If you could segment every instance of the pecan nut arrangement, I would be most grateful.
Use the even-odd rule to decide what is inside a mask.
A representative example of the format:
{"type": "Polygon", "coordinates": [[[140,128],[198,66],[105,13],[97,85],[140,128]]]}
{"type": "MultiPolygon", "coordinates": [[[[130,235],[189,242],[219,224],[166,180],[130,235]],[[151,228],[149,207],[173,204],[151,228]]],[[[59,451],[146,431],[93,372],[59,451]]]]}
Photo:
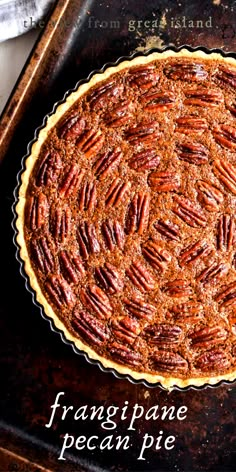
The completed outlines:
{"type": "Polygon", "coordinates": [[[236,214],[236,68],[235,61],[217,54],[183,50],[178,52],[168,51],[135,58],[109,68],[78,87],[48,118],[33,144],[24,164],[16,205],[17,242],[26,273],[37,300],[60,331],[91,359],[137,380],[158,383],[167,388],[216,384],[222,380],[234,380],[236,376],[236,214]]]}

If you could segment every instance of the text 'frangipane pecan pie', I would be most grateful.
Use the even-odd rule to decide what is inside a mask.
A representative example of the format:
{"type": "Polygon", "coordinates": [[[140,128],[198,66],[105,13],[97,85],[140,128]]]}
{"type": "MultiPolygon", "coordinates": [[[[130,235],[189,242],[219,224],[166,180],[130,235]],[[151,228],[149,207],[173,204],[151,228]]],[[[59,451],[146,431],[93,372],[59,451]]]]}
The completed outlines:
{"type": "Polygon", "coordinates": [[[236,376],[236,98],[236,66],[234,60],[220,55],[183,50],[177,53],[170,51],[142,56],[109,68],[78,88],[48,119],[33,145],[22,175],[17,204],[17,240],[26,272],[37,299],[53,322],[75,346],[106,367],[133,378],[154,383],[160,382],[164,387],[215,384],[222,380],[233,380],[236,376]]]}

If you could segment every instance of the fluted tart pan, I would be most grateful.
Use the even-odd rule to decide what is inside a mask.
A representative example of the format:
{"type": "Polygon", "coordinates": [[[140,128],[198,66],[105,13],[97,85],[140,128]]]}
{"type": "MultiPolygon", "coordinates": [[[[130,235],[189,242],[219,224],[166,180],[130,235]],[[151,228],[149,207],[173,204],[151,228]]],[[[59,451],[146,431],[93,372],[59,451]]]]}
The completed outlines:
{"type": "Polygon", "coordinates": [[[37,133],[23,162],[15,197],[15,224],[18,255],[27,283],[42,311],[66,341],[90,360],[119,375],[151,385],[160,385],[165,388],[216,385],[222,381],[234,381],[236,376],[236,258],[235,243],[236,163],[236,102],[235,98],[236,64],[234,59],[218,53],[183,48],[177,51],[168,50],[121,60],[90,76],[86,82],[81,83],[56,106],[37,133]]]}

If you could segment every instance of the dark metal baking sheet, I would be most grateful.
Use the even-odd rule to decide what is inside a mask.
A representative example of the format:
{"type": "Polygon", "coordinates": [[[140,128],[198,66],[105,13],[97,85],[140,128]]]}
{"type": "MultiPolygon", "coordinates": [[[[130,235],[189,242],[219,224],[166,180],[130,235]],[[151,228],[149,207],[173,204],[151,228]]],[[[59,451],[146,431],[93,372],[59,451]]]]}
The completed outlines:
{"type": "MultiPolygon", "coordinates": [[[[152,47],[179,46],[186,44],[195,47],[220,48],[227,52],[236,50],[236,6],[234,2],[216,0],[199,2],[154,1],[134,0],[124,1],[68,0],[58,2],[13,94],[0,123],[1,162],[0,185],[0,229],[1,265],[0,318],[1,423],[2,429],[1,447],[14,451],[15,457],[22,456],[34,463],[57,472],[105,471],[177,471],[181,472],[204,471],[235,471],[236,449],[235,444],[236,434],[235,423],[236,391],[234,385],[196,390],[167,392],[158,388],[149,389],[143,385],[134,385],[126,380],[117,379],[111,374],[100,371],[98,367],[88,364],[83,357],[75,355],[70,347],[62,343],[60,337],[52,332],[35,307],[21,277],[13,243],[12,216],[13,191],[22,156],[26,153],[27,145],[46,114],[51,111],[54,103],[62,98],[66,90],[73,87],[78,80],[87,76],[92,70],[101,68],[104,63],[116,61],[118,57],[130,54],[137,50],[145,51],[152,47]],[[137,429],[130,432],[132,446],[129,450],[93,451],[71,449],[67,461],[58,461],[63,435],[67,432],[76,437],[80,435],[103,437],[109,433],[100,427],[100,422],[77,422],[70,418],[62,422],[57,418],[52,429],[45,428],[56,394],[61,391],[66,392],[60,403],[78,408],[83,405],[94,406],[123,406],[125,401],[129,402],[129,412],[137,402],[146,411],[154,405],[188,406],[187,419],[181,422],[176,420],[162,422],[147,420],[143,417],[136,421],[137,429]],[[176,435],[176,447],[171,451],[150,449],[146,452],[146,461],[137,460],[145,432],[157,438],[161,429],[164,435],[176,435]]],[[[125,436],[127,432],[128,420],[118,422],[113,434],[125,436]]],[[[17,470],[17,460],[13,458],[8,470],[17,470]]]]}

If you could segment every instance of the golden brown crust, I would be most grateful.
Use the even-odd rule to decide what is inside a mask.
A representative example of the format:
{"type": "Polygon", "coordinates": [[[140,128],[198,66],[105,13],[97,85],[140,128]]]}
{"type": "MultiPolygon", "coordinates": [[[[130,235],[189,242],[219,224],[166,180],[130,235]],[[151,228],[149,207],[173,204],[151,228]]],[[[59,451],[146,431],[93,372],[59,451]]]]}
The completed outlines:
{"type": "MultiPolygon", "coordinates": [[[[194,386],[200,386],[206,384],[214,385],[223,380],[234,380],[236,376],[236,371],[234,367],[231,371],[227,369],[218,373],[208,374],[197,375],[185,377],[183,373],[179,375],[168,373],[163,374],[154,372],[144,372],[120,363],[113,359],[107,358],[104,354],[102,350],[95,350],[77,336],[75,331],[68,328],[63,320],[59,318],[58,314],[53,304],[43,290],[40,281],[32,256],[29,252],[29,245],[26,241],[26,232],[27,225],[25,209],[29,203],[28,191],[29,193],[31,175],[34,175],[35,164],[40,153],[48,136],[54,129],[59,122],[76,102],[89,91],[94,89],[99,83],[107,80],[114,74],[119,74],[131,67],[145,65],[152,63],[159,60],[166,61],[170,58],[183,58],[196,60],[214,64],[222,64],[222,57],[217,54],[206,54],[201,51],[191,52],[182,49],[178,54],[171,51],[167,51],[163,53],[154,53],[148,56],[142,57],[138,57],[130,61],[123,62],[117,66],[108,68],[103,74],[97,74],[87,83],[79,87],[77,91],[69,95],[64,103],[58,106],[55,113],[48,118],[46,126],[40,131],[37,140],[32,146],[30,155],[26,161],[26,168],[22,175],[18,202],[16,207],[17,217],[16,225],[17,231],[17,242],[20,247],[20,256],[24,264],[25,271],[29,277],[30,285],[35,292],[37,301],[42,305],[47,316],[52,319],[56,327],[63,332],[66,338],[74,343],[77,348],[87,353],[90,359],[98,360],[106,368],[113,368],[119,373],[128,375],[137,380],[145,380],[150,383],[155,383],[159,382],[166,388],[171,388],[175,385],[179,387],[194,386]]],[[[234,181],[227,177],[232,169],[226,169],[226,182],[225,179],[225,170],[222,166],[222,162],[216,161],[216,181],[211,180],[211,184],[204,182],[198,191],[200,196],[199,202],[203,206],[203,210],[199,207],[196,224],[200,226],[198,235],[200,235],[203,227],[205,226],[205,215],[221,203],[222,187],[234,192],[234,181]],[[213,184],[214,189],[208,187],[213,184]],[[211,192],[210,200],[207,196],[211,192]],[[215,192],[212,200],[212,191],[215,192]]],[[[173,178],[173,172],[169,175],[164,174],[164,170],[161,172],[151,172],[148,183],[153,191],[164,191],[168,190],[176,192],[179,188],[179,184],[178,179],[173,178]]],[[[175,212],[178,218],[182,218],[186,224],[186,204],[188,212],[190,209],[190,218],[195,218],[195,214],[191,213],[191,207],[187,201],[177,195],[175,212]]],[[[222,138],[222,128],[220,131],[216,129],[215,134],[216,140],[226,143],[226,148],[229,140],[233,140],[232,131],[227,129],[222,138]]],[[[211,265],[207,265],[208,272],[204,272],[203,266],[198,274],[200,282],[204,285],[204,291],[206,278],[212,277],[211,265]]],[[[221,345],[224,346],[224,335],[228,323],[222,314],[222,321],[220,313],[219,317],[223,327],[220,333],[213,333],[213,336],[221,336],[221,345]]],[[[206,158],[204,149],[200,147],[200,153],[194,154],[192,148],[190,154],[190,158],[199,159],[202,163],[206,158]]],[[[228,302],[222,294],[224,286],[221,286],[221,290],[213,290],[215,296],[221,297],[219,303],[223,304],[228,302]]],[[[191,334],[191,330],[188,331],[192,343],[200,343],[196,338],[200,329],[191,334]]],[[[182,252],[180,258],[184,266],[191,254],[182,252]]],[[[235,61],[230,58],[224,58],[223,63],[230,66],[235,66],[235,61]]],[[[222,277],[227,264],[225,261],[222,267],[214,266],[212,270],[222,271],[222,277]]],[[[181,118],[177,124],[181,133],[186,124],[181,118]]],[[[144,253],[150,260],[150,251],[154,248],[149,246],[144,248],[144,253]]],[[[220,101],[220,95],[214,95],[209,98],[212,100],[220,101]]],[[[165,290],[169,293],[173,293],[173,286],[170,287],[166,285],[165,290]]],[[[233,283],[234,278],[232,277],[226,280],[228,286],[233,283]]],[[[141,326],[147,336],[149,335],[145,323],[141,326]]],[[[163,350],[158,348],[157,351],[157,356],[163,355],[163,350]]],[[[193,98],[190,93],[190,100],[200,100],[195,94],[193,98]]],[[[142,200],[142,209],[147,203],[147,199],[142,200]]],[[[196,126],[194,123],[188,121],[187,126],[196,126]]],[[[182,363],[180,358],[176,357],[174,361],[182,363]]],[[[186,152],[186,147],[182,151],[186,160],[186,152]]],[[[204,133],[204,122],[199,124],[201,126],[204,133]]],[[[131,207],[137,205],[132,199],[131,207]]],[[[179,356],[178,352],[174,350],[175,356],[179,356]]],[[[187,291],[184,300],[188,299],[187,291]]],[[[164,262],[166,257],[168,261],[168,255],[164,256],[164,262]]],[[[226,223],[222,219],[222,226],[226,223]]],[[[183,136],[189,133],[184,131],[183,136]]],[[[147,283],[152,285],[152,280],[147,283]]],[[[139,351],[142,352],[142,344],[139,351]]],[[[131,228],[127,231],[132,233],[131,228]]],[[[225,244],[232,244],[229,241],[225,244]]],[[[215,307],[212,313],[215,314],[215,307]]],[[[207,216],[207,221],[211,218],[207,216]]],[[[204,247],[201,251],[206,251],[204,247]]],[[[203,327],[200,323],[198,326],[203,327]]],[[[206,352],[210,352],[208,348],[206,352]]],[[[203,355],[202,351],[198,351],[203,355]]],[[[171,280],[173,283],[173,276],[171,280]]],[[[210,321],[210,328],[212,324],[210,321]]]]}

